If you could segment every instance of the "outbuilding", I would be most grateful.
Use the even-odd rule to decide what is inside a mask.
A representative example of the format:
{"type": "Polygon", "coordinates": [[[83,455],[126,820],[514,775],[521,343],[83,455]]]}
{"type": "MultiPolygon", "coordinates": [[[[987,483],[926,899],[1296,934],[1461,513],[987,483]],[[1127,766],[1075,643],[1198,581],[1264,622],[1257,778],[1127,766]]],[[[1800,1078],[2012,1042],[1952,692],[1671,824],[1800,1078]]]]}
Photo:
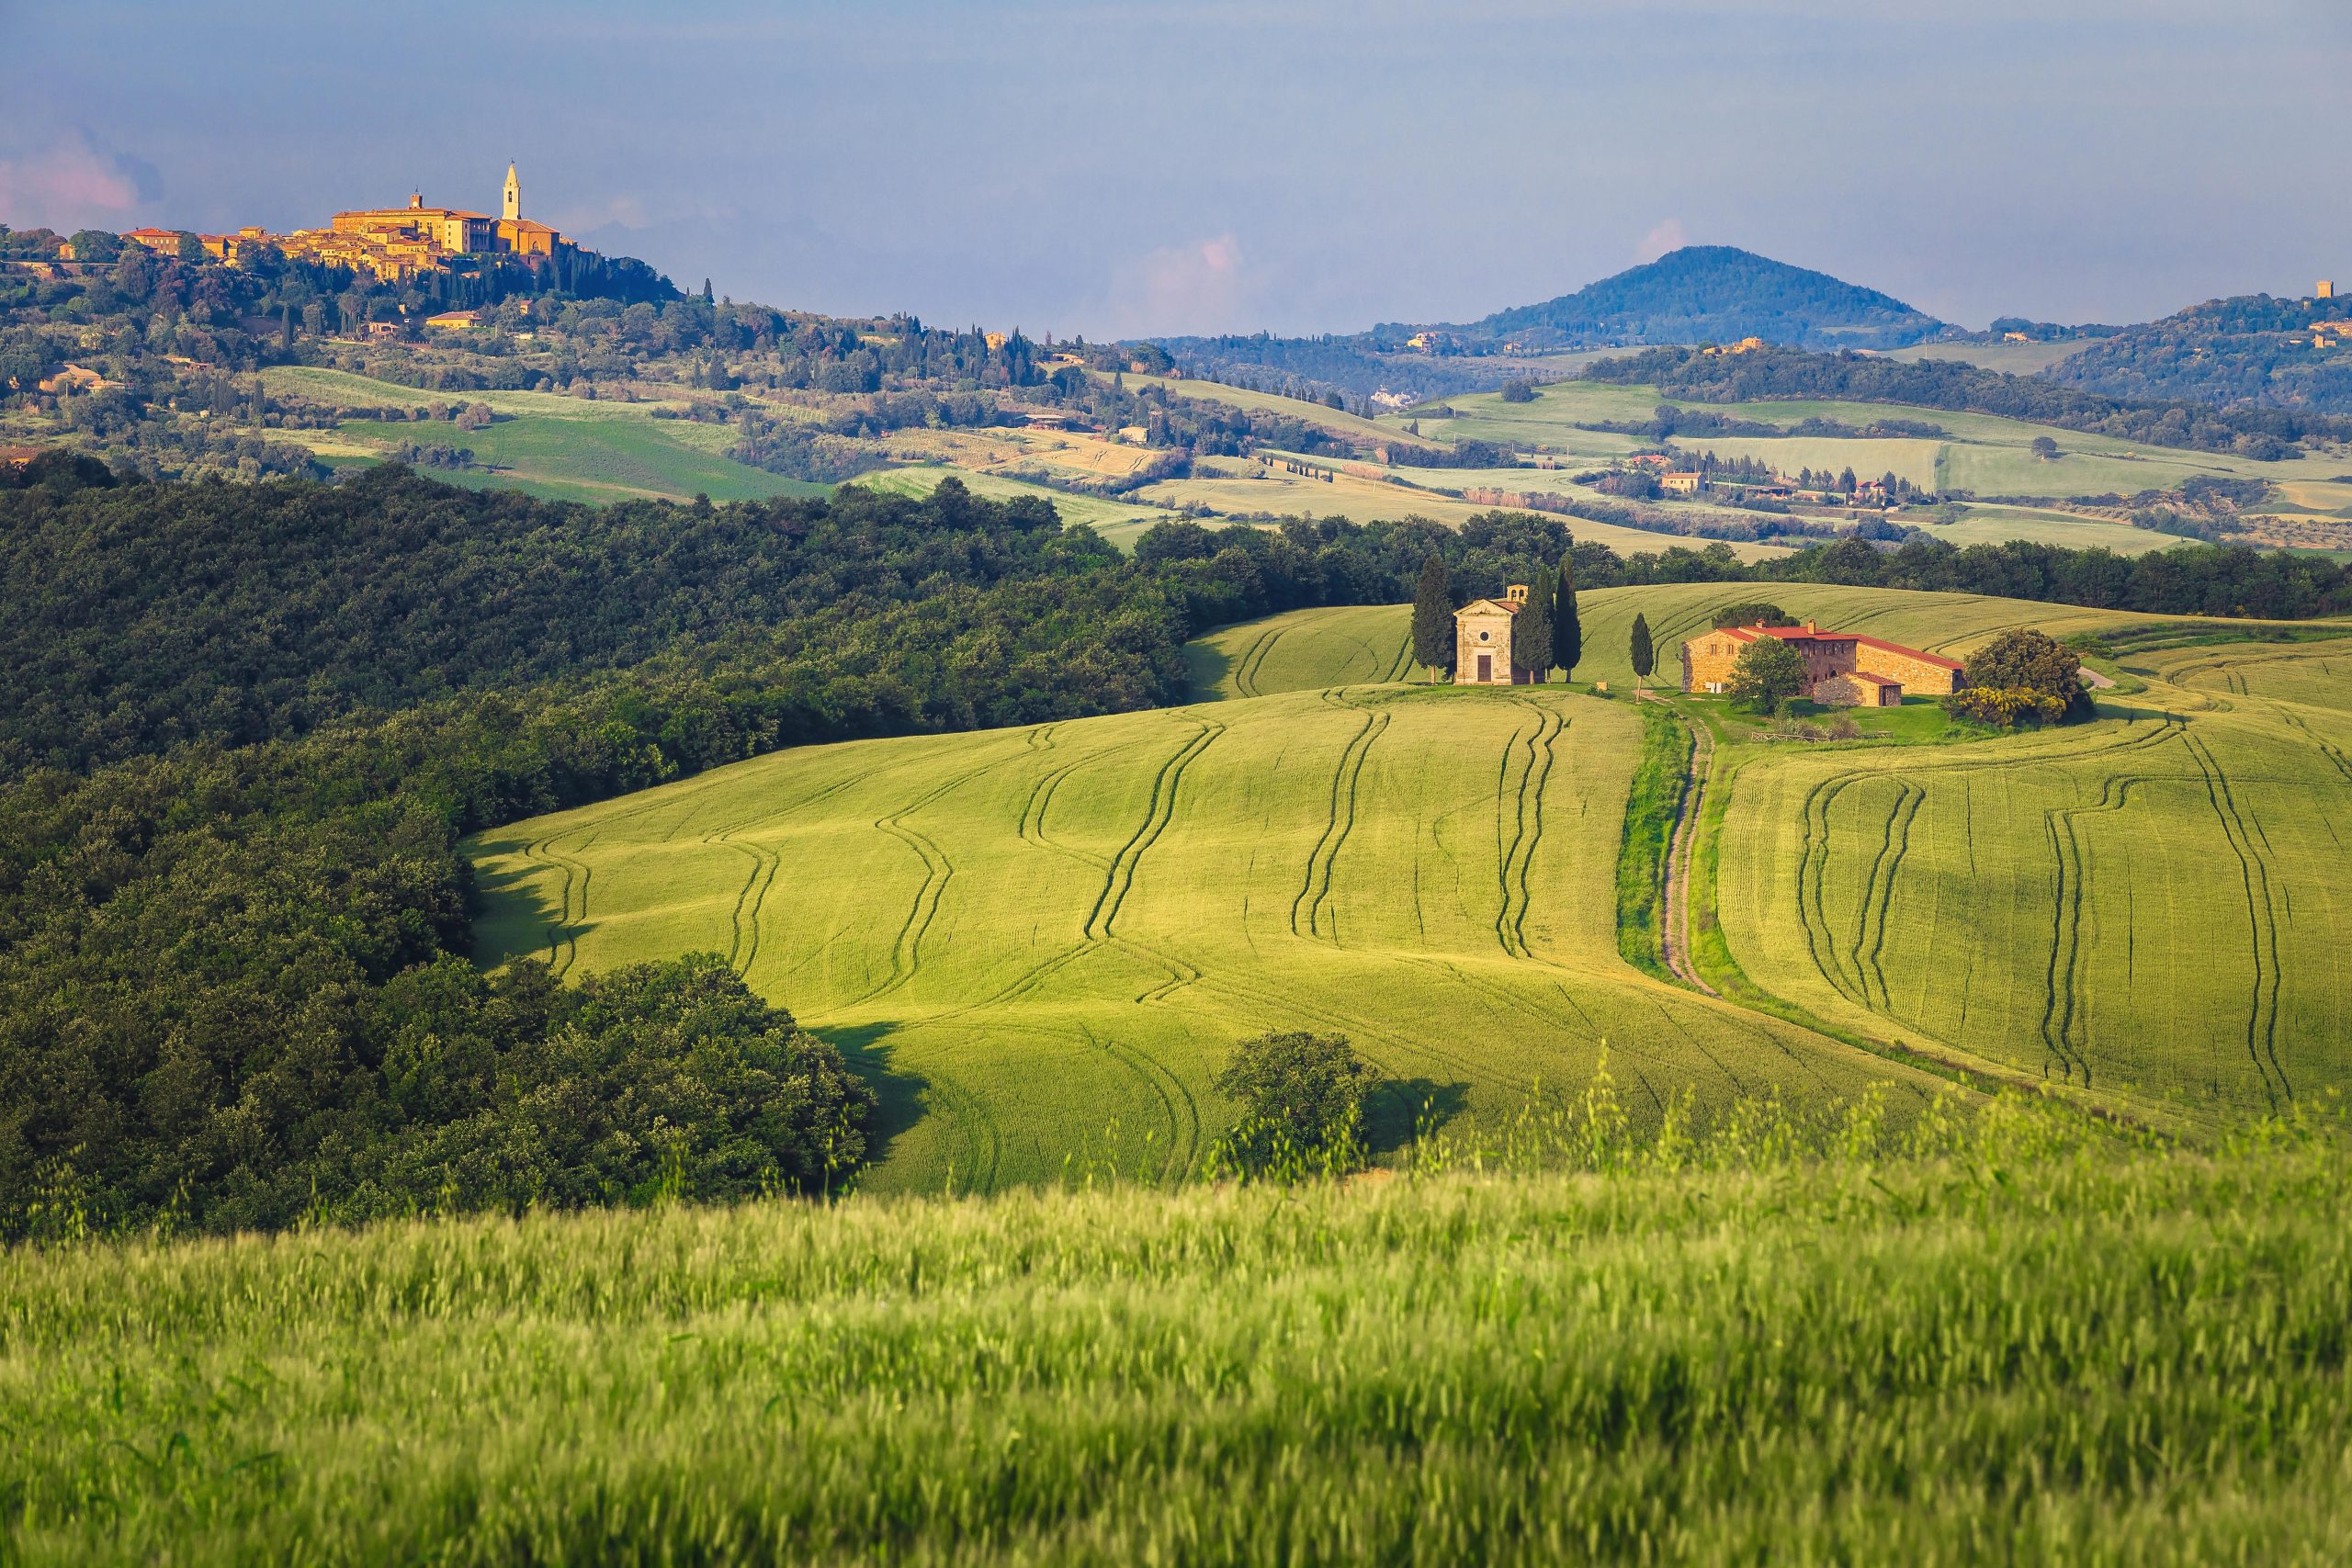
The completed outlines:
{"type": "Polygon", "coordinates": [[[1485,685],[1521,683],[1525,678],[1513,667],[1511,632],[1514,619],[1528,599],[1529,588],[1521,583],[1508,586],[1502,600],[1485,598],[1474,600],[1454,612],[1456,644],[1454,683],[1485,685]]]}

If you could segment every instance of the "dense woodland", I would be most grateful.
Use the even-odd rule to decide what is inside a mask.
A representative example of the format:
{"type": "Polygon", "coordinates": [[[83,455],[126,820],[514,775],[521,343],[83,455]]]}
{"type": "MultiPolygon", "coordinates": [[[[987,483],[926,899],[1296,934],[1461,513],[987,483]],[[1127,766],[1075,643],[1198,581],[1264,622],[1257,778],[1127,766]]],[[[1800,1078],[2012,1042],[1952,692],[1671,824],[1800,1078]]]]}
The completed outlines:
{"type": "Polygon", "coordinates": [[[2059,384],[2125,398],[2237,406],[2298,409],[2324,414],[2352,415],[2352,355],[2342,332],[2318,332],[2317,324],[2352,318],[2352,301],[2253,296],[2211,300],[2154,321],[2115,330],[2042,373],[2059,384]]]}

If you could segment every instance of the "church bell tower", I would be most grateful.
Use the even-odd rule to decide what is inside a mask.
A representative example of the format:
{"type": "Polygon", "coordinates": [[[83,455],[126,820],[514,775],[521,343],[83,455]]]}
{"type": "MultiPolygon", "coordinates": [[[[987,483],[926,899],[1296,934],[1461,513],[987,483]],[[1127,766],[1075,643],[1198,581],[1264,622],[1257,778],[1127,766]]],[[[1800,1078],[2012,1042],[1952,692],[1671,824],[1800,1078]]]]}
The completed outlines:
{"type": "Polygon", "coordinates": [[[519,180],[515,165],[511,161],[503,187],[503,220],[512,222],[520,219],[520,199],[519,180]]]}

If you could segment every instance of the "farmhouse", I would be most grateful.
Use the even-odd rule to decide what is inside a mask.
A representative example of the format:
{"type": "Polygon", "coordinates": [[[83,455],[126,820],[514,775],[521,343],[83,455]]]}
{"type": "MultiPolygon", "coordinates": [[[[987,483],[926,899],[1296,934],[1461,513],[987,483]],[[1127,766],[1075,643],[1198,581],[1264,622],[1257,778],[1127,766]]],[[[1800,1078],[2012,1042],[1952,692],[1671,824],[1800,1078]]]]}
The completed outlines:
{"type": "Polygon", "coordinates": [[[1928,694],[1949,694],[1965,684],[1964,668],[1954,660],[1860,634],[1826,631],[1809,620],[1804,626],[1748,626],[1714,629],[1682,643],[1682,691],[1721,693],[1729,685],[1739,653],[1759,637],[1775,637],[1792,646],[1804,659],[1806,675],[1805,696],[1825,705],[1899,705],[1906,689],[1928,694]]]}
{"type": "Polygon", "coordinates": [[[1526,603],[1530,590],[1526,585],[1508,585],[1503,600],[1480,598],[1455,611],[1456,644],[1454,676],[1455,684],[1513,684],[1525,679],[1513,668],[1511,632],[1514,618],[1526,603]]]}

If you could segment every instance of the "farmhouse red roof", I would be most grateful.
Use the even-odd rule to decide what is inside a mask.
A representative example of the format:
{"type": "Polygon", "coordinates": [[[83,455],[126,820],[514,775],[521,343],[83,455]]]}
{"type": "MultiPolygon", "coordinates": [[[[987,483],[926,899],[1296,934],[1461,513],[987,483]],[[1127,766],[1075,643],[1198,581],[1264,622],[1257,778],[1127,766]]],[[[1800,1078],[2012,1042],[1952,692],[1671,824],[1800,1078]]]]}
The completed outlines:
{"type": "Polygon", "coordinates": [[[1852,672],[1852,678],[1871,683],[1881,688],[1901,688],[1902,682],[1894,679],[1867,671],[1858,670],[1852,672]]]}
{"type": "Polygon", "coordinates": [[[1752,626],[1727,628],[1728,635],[1736,640],[1747,641],[1760,634],[1789,641],[1850,641],[1858,646],[1892,653],[1956,671],[1964,668],[1960,662],[1917,649],[1860,634],[1827,631],[1807,626],[1752,626]]]}

